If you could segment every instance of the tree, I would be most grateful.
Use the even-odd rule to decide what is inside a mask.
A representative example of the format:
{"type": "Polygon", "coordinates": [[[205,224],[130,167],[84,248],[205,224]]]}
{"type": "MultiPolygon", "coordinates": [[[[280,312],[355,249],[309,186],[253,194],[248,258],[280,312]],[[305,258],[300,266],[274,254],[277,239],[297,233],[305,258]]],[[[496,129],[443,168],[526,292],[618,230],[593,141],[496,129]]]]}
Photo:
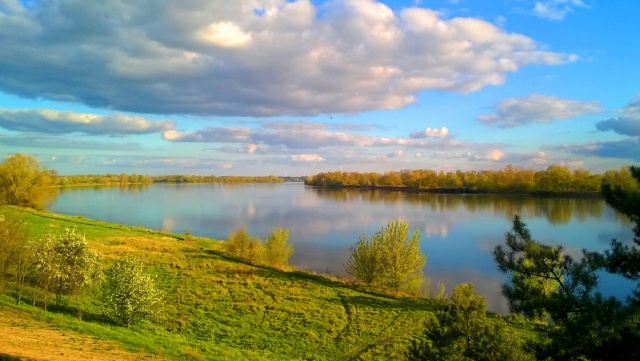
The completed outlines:
{"type": "MultiPolygon", "coordinates": [[[[518,305],[514,311],[526,314],[547,310],[553,324],[548,328],[546,341],[536,345],[538,356],[543,359],[568,360],[583,358],[591,360],[609,360],[614,354],[616,360],[640,360],[640,351],[636,346],[640,341],[640,282],[625,302],[612,297],[605,297],[597,291],[598,273],[604,271],[621,276],[636,282],[640,281],[640,195],[638,186],[612,185],[605,180],[601,190],[606,201],[615,209],[629,217],[634,224],[634,241],[629,245],[612,239],[611,249],[601,253],[585,250],[581,259],[577,260],[562,253],[562,247],[555,248],[532,241],[523,242],[528,232],[525,225],[518,218],[514,219],[514,233],[520,235],[518,242],[512,241],[507,233],[507,248],[495,247],[494,256],[499,268],[510,276],[510,285],[505,286],[505,290],[513,289],[518,292],[504,292],[510,303],[518,305]],[[540,292],[540,288],[525,286],[529,281],[534,283],[541,278],[553,282],[556,286],[552,292],[540,292]]],[[[630,172],[638,185],[640,183],[640,167],[631,167],[630,172]]]]}
{"type": "Polygon", "coordinates": [[[272,232],[266,240],[264,244],[264,259],[269,266],[283,268],[288,266],[288,261],[293,252],[293,249],[291,245],[287,244],[287,240],[289,235],[289,228],[278,228],[272,230],[272,232]]]}
{"type": "Polygon", "coordinates": [[[45,169],[41,169],[36,159],[30,156],[19,154],[7,157],[6,161],[0,164],[0,203],[2,203],[39,209],[44,209],[46,202],[50,200],[54,194],[52,186],[52,179],[53,173],[45,169]]]}
{"type": "Polygon", "coordinates": [[[4,215],[0,215],[0,293],[7,281],[12,278],[16,283],[18,287],[18,291],[17,304],[20,304],[23,288],[26,278],[28,269],[32,261],[32,255],[27,234],[21,221],[5,218],[4,215]]]}
{"type": "Polygon", "coordinates": [[[161,301],[161,295],[152,276],[145,272],[143,263],[138,258],[126,258],[117,261],[105,273],[105,278],[100,288],[99,301],[103,314],[111,318],[117,323],[128,327],[133,324],[158,315],[161,301]]]}
{"type": "Polygon", "coordinates": [[[513,219],[512,230],[506,234],[506,244],[510,251],[505,251],[502,246],[497,246],[494,251],[494,257],[498,262],[499,269],[504,272],[511,271],[509,284],[503,284],[502,289],[509,303],[511,311],[533,317],[542,317],[546,312],[544,306],[539,304],[539,300],[548,298],[558,291],[558,287],[563,283],[567,260],[562,254],[563,250],[562,246],[550,246],[541,244],[532,239],[529,231],[517,215],[513,219]]]}
{"type": "Polygon", "coordinates": [[[487,319],[484,298],[479,297],[471,284],[462,284],[454,288],[450,301],[442,310],[437,312],[435,318],[428,322],[422,335],[413,341],[407,352],[407,360],[431,360],[435,361],[464,360],[486,361],[533,360],[532,356],[524,352],[524,342],[508,330],[506,324],[500,319],[493,320],[487,319]]]}
{"type": "Polygon", "coordinates": [[[396,291],[403,291],[413,293],[418,293],[423,281],[423,275],[422,270],[426,262],[426,256],[421,253],[419,241],[420,237],[416,229],[409,239],[409,225],[403,220],[389,221],[386,227],[376,232],[370,240],[364,235],[350,250],[350,255],[345,267],[348,274],[368,285],[381,286],[396,291]]]}
{"type": "Polygon", "coordinates": [[[12,219],[8,219],[0,214],[0,292],[2,291],[7,280],[9,279],[15,264],[17,256],[21,253],[21,249],[26,248],[27,236],[20,222],[12,219]]]}
{"type": "Polygon", "coordinates": [[[345,269],[348,274],[364,283],[368,286],[379,284],[382,279],[384,270],[383,267],[383,254],[380,243],[366,237],[362,236],[350,249],[349,259],[345,265],[345,269]]]}
{"type": "MultiPolygon", "coordinates": [[[[45,293],[50,291],[55,293],[58,304],[63,295],[75,295],[80,291],[97,284],[101,276],[101,270],[100,255],[90,250],[85,235],[78,233],[73,229],[66,228],[61,235],[45,234],[36,244],[34,256],[33,274],[37,285],[41,287],[45,293]]],[[[82,308],[78,307],[78,313],[80,319],[82,315],[82,308]]],[[[45,310],[46,308],[46,294],[45,296],[45,310]]]]}

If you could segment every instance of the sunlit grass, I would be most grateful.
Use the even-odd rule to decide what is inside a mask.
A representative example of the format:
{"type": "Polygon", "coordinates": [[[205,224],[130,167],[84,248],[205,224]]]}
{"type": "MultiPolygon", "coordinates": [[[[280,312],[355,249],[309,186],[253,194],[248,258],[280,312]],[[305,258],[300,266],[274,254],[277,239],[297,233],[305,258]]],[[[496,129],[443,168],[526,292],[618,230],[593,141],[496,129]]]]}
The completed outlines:
{"type": "MultiPolygon", "coordinates": [[[[120,257],[134,255],[142,259],[156,277],[159,287],[165,295],[160,319],[127,328],[116,326],[101,318],[90,304],[82,322],[74,317],[73,306],[52,308],[53,312],[46,313],[38,308],[20,306],[22,310],[53,325],[119,343],[128,350],[142,350],[175,359],[202,360],[248,359],[253,360],[286,360],[290,359],[325,360],[362,359],[366,360],[399,359],[413,336],[420,334],[426,320],[432,317],[438,302],[430,299],[397,297],[352,286],[343,280],[297,271],[284,272],[270,267],[253,265],[226,254],[223,242],[189,236],[153,231],[138,227],[123,226],[77,217],[64,216],[10,207],[0,207],[0,213],[23,219],[32,237],[72,227],[86,234],[92,248],[102,254],[106,265],[120,257]]],[[[1,302],[7,306],[12,302],[6,295],[1,302]]]]}

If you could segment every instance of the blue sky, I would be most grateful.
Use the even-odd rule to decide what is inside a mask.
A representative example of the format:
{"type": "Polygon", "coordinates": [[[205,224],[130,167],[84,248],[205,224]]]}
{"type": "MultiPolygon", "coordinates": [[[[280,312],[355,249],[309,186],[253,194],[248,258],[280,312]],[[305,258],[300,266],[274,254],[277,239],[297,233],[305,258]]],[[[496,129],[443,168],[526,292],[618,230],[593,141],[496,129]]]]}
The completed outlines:
{"type": "Polygon", "coordinates": [[[640,162],[640,2],[587,0],[490,0],[394,1],[353,0],[303,1],[150,0],[146,1],[0,0],[0,133],[0,157],[18,153],[34,155],[42,165],[63,174],[137,173],[141,174],[308,175],[330,170],[383,171],[406,169],[465,170],[499,169],[509,164],[542,170],[554,163],[598,172],[640,162]]]}

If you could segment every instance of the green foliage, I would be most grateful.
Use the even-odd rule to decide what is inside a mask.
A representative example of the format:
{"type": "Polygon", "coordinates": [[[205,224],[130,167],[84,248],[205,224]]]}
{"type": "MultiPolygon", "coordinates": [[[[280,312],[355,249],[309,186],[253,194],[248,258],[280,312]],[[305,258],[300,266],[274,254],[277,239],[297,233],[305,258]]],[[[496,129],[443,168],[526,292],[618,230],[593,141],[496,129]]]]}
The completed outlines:
{"type": "MultiPolygon", "coordinates": [[[[178,241],[183,235],[152,231],[77,217],[52,214],[2,205],[0,211],[9,217],[22,219],[31,238],[65,227],[73,227],[87,235],[90,246],[100,250],[106,262],[133,253],[152,267],[147,270],[155,275],[156,285],[163,292],[162,317],[154,322],[142,322],[127,328],[106,324],[89,309],[84,322],[68,315],[65,307],[56,308],[50,313],[22,304],[19,311],[32,313],[34,318],[43,319],[52,327],[62,331],[72,330],[101,339],[114,341],[131,351],[145,350],[167,359],[242,360],[404,360],[406,350],[414,337],[424,331],[424,322],[432,318],[442,302],[421,298],[394,297],[350,286],[341,279],[302,272],[281,272],[270,267],[262,267],[238,261],[226,253],[226,243],[195,237],[188,241],[178,241]]],[[[17,309],[12,293],[0,295],[0,307],[17,309]]],[[[528,336],[524,327],[514,327],[509,323],[511,332],[528,336]]]]}
{"type": "Polygon", "coordinates": [[[563,284],[568,262],[571,262],[570,258],[563,256],[563,248],[559,246],[552,246],[541,244],[532,239],[529,231],[517,214],[513,220],[512,230],[506,234],[506,241],[507,251],[500,245],[495,248],[494,257],[500,270],[504,272],[510,271],[510,283],[503,285],[502,289],[509,303],[511,311],[533,317],[539,318],[547,314],[544,306],[539,304],[540,300],[552,297],[558,292],[558,288],[563,284]]]}
{"type": "MultiPolygon", "coordinates": [[[[62,295],[71,295],[97,284],[101,276],[101,268],[100,255],[90,250],[85,235],[78,233],[73,229],[66,228],[63,234],[46,234],[39,241],[35,243],[33,251],[34,257],[31,271],[31,275],[36,285],[45,292],[54,292],[59,302],[62,295]]],[[[45,309],[46,307],[46,293],[45,295],[45,309]]]]}
{"type": "Polygon", "coordinates": [[[262,259],[264,250],[260,239],[250,236],[242,226],[240,229],[230,234],[227,243],[227,251],[236,256],[254,262],[258,262],[262,259]]]}
{"type": "Polygon", "coordinates": [[[153,277],[144,271],[144,264],[137,258],[126,258],[117,261],[105,273],[105,278],[100,288],[99,301],[103,314],[111,318],[117,323],[128,327],[143,320],[155,317],[159,311],[162,298],[153,277]]]}
{"type": "Polygon", "coordinates": [[[28,238],[22,222],[13,219],[9,219],[0,213],[0,292],[4,289],[5,283],[10,279],[23,280],[23,269],[29,253],[27,248],[28,238]]]}
{"type": "Polygon", "coordinates": [[[55,185],[63,187],[68,187],[92,185],[97,186],[116,186],[139,185],[148,185],[153,183],[153,177],[135,174],[128,175],[123,173],[119,175],[112,174],[96,175],[78,175],[58,176],[55,185]]]}
{"type": "MultiPolygon", "coordinates": [[[[552,165],[541,171],[508,165],[502,170],[471,171],[467,172],[458,171],[445,173],[422,169],[414,170],[403,170],[399,172],[371,173],[345,172],[332,172],[320,173],[305,180],[306,184],[324,187],[385,187],[408,188],[426,191],[443,192],[485,192],[554,193],[577,192],[598,192],[604,175],[592,174],[586,170],[578,169],[572,172],[568,167],[557,165],[552,165]]],[[[628,174],[628,170],[624,169],[620,171],[609,171],[604,174],[605,180],[610,179],[623,187],[634,186],[628,174]]]]}
{"type": "Polygon", "coordinates": [[[424,280],[422,270],[426,262],[426,256],[420,252],[420,237],[417,229],[409,238],[409,225],[403,220],[396,220],[388,223],[386,227],[375,233],[371,239],[362,236],[350,250],[350,255],[345,267],[348,274],[366,284],[388,288],[395,291],[401,291],[418,294],[424,280]]]}
{"type": "Polygon", "coordinates": [[[17,154],[7,157],[6,161],[0,164],[0,203],[28,207],[41,210],[45,208],[45,204],[53,197],[54,193],[51,187],[52,183],[53,173],[44,169],[41,169],[36,159],[31,156],[17,154]]]}
{"type": "Polygon", "coordinates": [[[152,178],[154,183],[221,183],[232,184],[255,183],[282,183],[284,179],[276,176],[219,176],[207,175],[209,176],[201,175],[164,175],[162,176],[156,176],[152,178]]]}
{"type": "MultiPolygon", "coordinates": [[[[613,239],[611,249],[602,253],[583,250],[583,257],[578,260],[562,253],[562,247],[547,246],[532,240],[526,227],[517,216],[513,220],[513,232],[507,234],[506,249],[501,246],[495,247],[494,256],[500,269],[510,275],[511,282],[503,288],[513,310],[528,315],[534,315],[541,312],[548,312],[554,326],[549,328],[546,340],[535,346],[540,359],[569,360],[579,359],[608,360],[614,355],[617,360],[640,360],[640,352],[635,345],[640,344],[640,283],[624,303],[613,297],[605,297],[595,291],[598,284],[598,272],[606,271],[637,282],[640,281],[640,194],[637,186],[605,183],[602,188],[606,201],[615,209],[629,217],[634,224],[634,243],[626,244],[613,239]]],[[[631,167],[629,172],[640,185],[640,167],[631,167]]]]}
{"type": "Polygon", "coordinates": [[[277,228],[272,230],[272,232],[264,243],[264,261],[271,266],[283,269],[288,267],[288,261],[293,252],[293,249],[291,245],[287,243],[289,232],[289,228],[277,228]]]}
{"type": "Polygon", "coordinates": [[[454,288],[450,301],[443,310],[436,313],[436,317],[428,322],[422,335],[413,341],[407,352],[407,360],[431,360],[435,361],[464,360],[486,361],[533,360],[533,356],[524,352],[524,341],[509,331],[504,321],[499,319],[491,320],[487,318],[484,298],[479,297],[471,284],[462,284],[454,288]]]}
{"type": "Polygon", "coordinates": [[[348,274],[362,282],[368,286],[379,284],[383,277],[383,253],[379,242],[374,242],[375,238],[369,238],[363,235],[350,249],[349,259],[345,265],[345,269],[348,274]]]}

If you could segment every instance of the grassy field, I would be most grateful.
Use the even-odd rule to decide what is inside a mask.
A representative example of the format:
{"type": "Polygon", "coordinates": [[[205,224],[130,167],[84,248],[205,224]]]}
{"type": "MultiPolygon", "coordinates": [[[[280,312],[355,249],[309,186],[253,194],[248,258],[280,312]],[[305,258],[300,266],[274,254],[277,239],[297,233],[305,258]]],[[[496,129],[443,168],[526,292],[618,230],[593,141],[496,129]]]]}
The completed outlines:
{"type": "MultiPolygon", "coordinates": [[[[224,242],[119,225],[77,217],[64,216],[5,206],[0,208],[1,215],[23,219],[31,236],[35,238],[48,232],[60,232],[67,226],[87,235],[91,248],[101,253],[106,264],[126,255],[135,255],[141,258],[155,275],[164,295],[164,304],[160,319],[126,328],[116,326],[101,318],[90,304],[81,322],[75,316],[75,306],[51,306],[46,314],[41,308],[29,306],[31,294],[27,292],[27,305],[16,306],[11,283],[0,298],[0,317],[20,315],[53,329],[67,331],[110,342],[127,352],[138,352],[160,358],[192,360],[396,360],[401,358],[412,337],[420,333],[426,320],[432,317],[440,301],[422,298],[410,298],[375,292],[350,285],[343,280],[296,271],[285,272],[267,267],[253,265],[232,257],[224,251],[224,242]]],[[[513,326],[516,332],[531,333],[530,326],[513,326]]]]}

